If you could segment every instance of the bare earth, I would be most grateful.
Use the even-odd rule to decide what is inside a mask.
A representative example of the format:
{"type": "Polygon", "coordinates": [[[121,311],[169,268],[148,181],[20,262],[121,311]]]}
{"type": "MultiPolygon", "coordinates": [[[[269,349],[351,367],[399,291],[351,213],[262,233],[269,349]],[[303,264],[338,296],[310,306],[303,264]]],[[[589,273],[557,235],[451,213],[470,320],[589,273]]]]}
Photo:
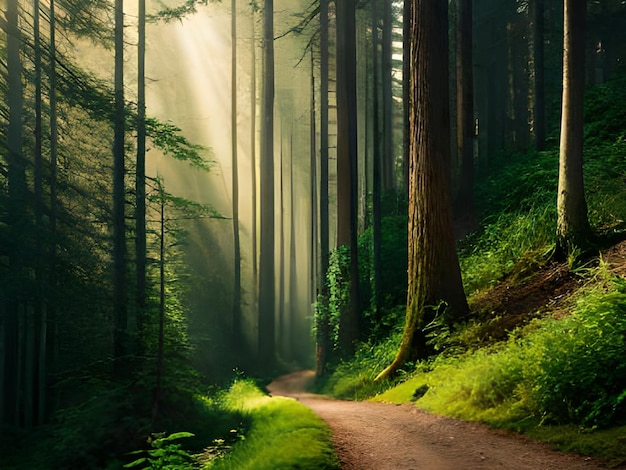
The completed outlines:
{"type": "Polygon", "coordinates": [[[401,470],[408,469],[431,470],[473,470],[482,469],[531,470],[570,470],[608,468],[599,462],[589,458],[558,452],[545,445],[516,434],[492,429],[482,424],[465,422],[427,413],[411,405],[396,405],[366,402],[356,402],[335,400],[305,392],[314,379],[313,371],[301,371],[278,378],[268,386],[270,394],[292,397],[314,410],[332,429],[335,447],[343,470],[401,470]]]}

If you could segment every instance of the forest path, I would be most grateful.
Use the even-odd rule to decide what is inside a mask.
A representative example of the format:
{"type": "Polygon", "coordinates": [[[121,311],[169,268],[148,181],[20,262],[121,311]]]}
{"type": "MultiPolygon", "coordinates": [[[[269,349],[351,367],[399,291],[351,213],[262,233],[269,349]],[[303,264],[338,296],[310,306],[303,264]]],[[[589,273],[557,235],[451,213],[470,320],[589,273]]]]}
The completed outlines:
{"type": "Polygon", "coordinates": [[[543,444],[514,433],[491,429],[484,424],[466,422],[427,413],[409,404],[401,405],[336,400],[306,392],[314,380],[314,371],[301,371],[277,378],[267,387],[271,394],[292,397],[309,407],[329,425],[333,433],[333,439],[342,469],[353,470],[479,470],[497,469],[516,470],[572,470],[606,468],[600,462],[580,456],[558,452],[543,444]]]}

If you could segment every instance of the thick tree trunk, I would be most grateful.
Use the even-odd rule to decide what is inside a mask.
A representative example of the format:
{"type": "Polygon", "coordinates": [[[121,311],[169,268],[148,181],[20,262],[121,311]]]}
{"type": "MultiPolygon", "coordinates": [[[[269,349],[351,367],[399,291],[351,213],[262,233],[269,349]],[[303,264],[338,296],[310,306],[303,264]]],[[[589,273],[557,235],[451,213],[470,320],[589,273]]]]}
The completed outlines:
{"type": "Polygon", "coordinates": [[[583,122],[585,74],[585,49],[586,3],[575,0],[565,0],[564,9],[564,48],[563,71],[563,90],[557,209],[557,252],[562,256],[575,254],[579,250],[585,250],[588,246],[590,233],[584,189],[583,174],[583,122]]]}
{"type": "Polygon", "coordinates": [[[358,219],[357,122],[356,89],[356,39],[355,16],[355,0],[345,0],[336,4],[337,14],[337,124],[338,128],[337,147],[337,246],[350,246],[351,259],[350,264],[350,303],[340,315],[339,336],[340,348],[347,354],[352,353],[359,335],[359,317],[358,254],[357,239],[358,219]]]}
{"type": "Polygon", "coordinates": [[[389,377],[407,362],[412,361],[425,354],[423,327],[439,315],[443,315],[446,322],[450,323],[465,314],[468,308],[462,285],[452,226],[450,186],[450,129],[448,100],[447,23],[448,12],[447,3],[427,0],[414,0],[411,22],[411,54],[413,58],[410,77],[411,99],[410,128],[411,132],[409,196],[409,226],[408,292],[405,328],[400,348],[393,363],[377,376],[377,380],[389,377]]]}

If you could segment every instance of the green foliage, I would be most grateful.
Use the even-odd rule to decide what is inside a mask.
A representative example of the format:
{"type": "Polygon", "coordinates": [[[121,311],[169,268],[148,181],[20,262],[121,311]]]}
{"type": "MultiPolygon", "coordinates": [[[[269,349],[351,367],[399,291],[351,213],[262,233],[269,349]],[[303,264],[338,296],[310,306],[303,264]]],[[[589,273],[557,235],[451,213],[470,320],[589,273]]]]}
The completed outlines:
{"type": "Polygon", "coordinates": [[[623,359],[626,346],[626,291],[623,286],[618,290],[607,292],[593,292],[581,298],[573,315],[560,321],[547,321],[540,330],[523,340],[525,384],[521,388],[522,396],[528,395],[533,406],[547,421],[562,423],[577,423],[587,427],[607,425],[619,418],[626,417],[626,364],[623,359]]]}
{"type": "Polygon", "coordinates": [[[165,436],[161,434],[149,437],[148,442],[153,449],[142,451],[135,451],[128,455],[145,455],[128,464],[124,465],[124,468],[135,468],[143,470],[153,469],[156,470],[173,470],[198,468],[198,464],[192,455],[187,451],[182,448],[181,444],[172,442],[178,439],[195,436],[191,433],[185,432],[179,432],[165,436]]]}
{"type": "Polygon", "coordinates": [[[622,70],[606,82],[592,87],[586,91],[585,108],[585,142],[587,146],[602,146],[609,143],[624,139],[626,133],[623,124],[626,119],[626,75],[622,70]]]}
{"type": "Polygon", "coordinates": [[[524,269],[541,264],[553,247],[556,222],[556,208],[545,203],[532,206],[522,212],[502,213],[494,220],[484,226],[482,232],[467,239],[462,245],[459,259],[462,272],[465,289],[467,293],[472,293],[477,290],[492,286],[516,268],[524,269]],[[520,265],[520,260],[524,263],[525,267],[520,265]]]}
{"type": "MultiPolygon", "coordinates": [[[[365,399],[383,391],[390,386],[390,381],[374,382],[376,374],[394,360],[402,333],[400,329],[396,327],[396,332],[385,339],[377,343],[366,342],[359,345],[353,358],[341,362],[332,368],[332,373],[318,383],[319,391],[342,399],[357,400],[365,399]]],[[[403,374],[400,372],[398,380],[402,379],[403,374]]]]}
{"type": "Polygon", "coordinates": [[[226,408],[244,414],[250,422],[250,427],[244,438],[234,444],[232,451],[221,458],[210,460],[204,468],[215,470],[229,469],[238,470],[266,470],[294,468],[316,470],[328,470],[340,468],[332,446],[330,430],[327,425],[308,408],[292,399],[281,397],[270,397],[260,392],[254,383],[248,380],[241,380],[235,382],[223,398],[222,402],[226,408]]]}
{"type": "Polygon", "coordinates": [[[572,316],[559,320],[549,318],[535,321],[506,343],[459,357],[437,359],[406,385],[382,395],[381,399],[408,401],[410,392],[426,383],[430,389],[419,402],[420,407],[466,419],[487,421],[496,424],[515,421],[531,416],[545,422],[574,423],[587,427],[604,426],[626,417],[626,365],[623,360],[626,343],[626,292],[622,281],[619,286],[607,290],[596,288],[581,297],[572,316]]]}
{"type": "Polygon", "coordinates": [[[329,335],[332,347],[334,351],[338,350],[339,344],[339,321],[342,310],[349,305],[350,297],[350,251],[348,246],[342,246],[332,251],[330,255],[328,271],[326,276],[327,280],[329,295],[328,302],[323,302],[321,297],[316,304],[316,314],[315,325],[327,324],[329,328],[329,335]]]}
{"type": "Polygon", "coordinates": [[[462,240],[459,247],[460,263],[466,292],[470,294],[477,290],[492,286],[503,277],[520,268],[525,269],[541,264],[555,244],[556,211],[555,196],[557,182],[558,156],[555,152],[543,152],[524,155],[511,156],[506,162],[498,161],[487,175],[483,175],[479,180],[476,187],[477,204],[484,217],[480,228],[462,240]]]}

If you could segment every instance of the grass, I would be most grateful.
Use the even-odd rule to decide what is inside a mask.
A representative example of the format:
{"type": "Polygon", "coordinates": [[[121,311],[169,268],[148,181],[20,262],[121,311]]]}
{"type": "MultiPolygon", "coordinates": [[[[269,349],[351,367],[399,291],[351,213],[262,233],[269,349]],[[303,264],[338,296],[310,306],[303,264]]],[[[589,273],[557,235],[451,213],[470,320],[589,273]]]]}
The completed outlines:
{"type": "Polygon", "coordinates": [[[222,402],[226,408],[246,416],[250,424],[244,438],[234,445],[232,450],[223,457],[207,463],[204,468],[215,470],[235,469],[240,470],[277,470],[281,469],[324,470],[339,469],[339,464],[332,445],[330,430],[327,425],[308,408],[291,398],[279,397],[270,397],[262,393],[252,382],[243,380],[234,383],[222,402]]]}

